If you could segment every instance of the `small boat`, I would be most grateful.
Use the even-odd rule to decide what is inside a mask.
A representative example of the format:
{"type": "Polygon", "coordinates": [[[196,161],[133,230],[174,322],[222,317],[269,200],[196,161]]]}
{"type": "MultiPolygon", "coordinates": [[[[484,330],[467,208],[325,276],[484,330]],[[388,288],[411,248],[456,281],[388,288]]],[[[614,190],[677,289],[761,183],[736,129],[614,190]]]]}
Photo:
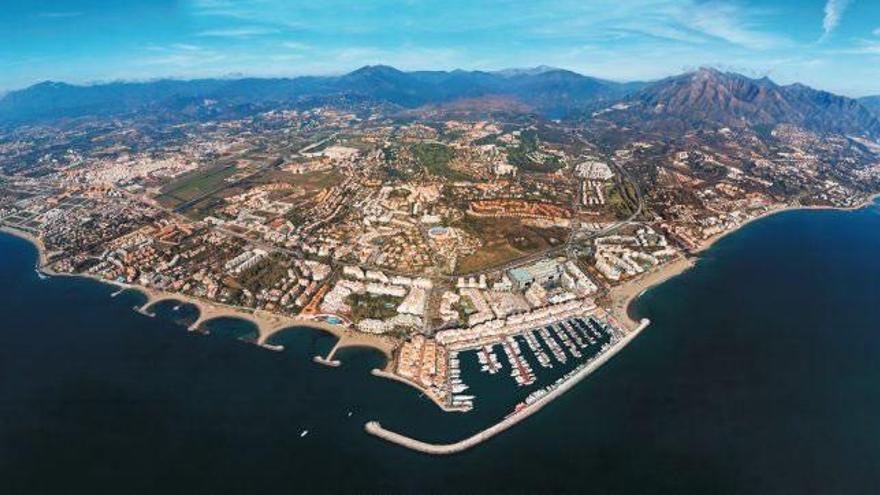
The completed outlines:
{"type": "Polygon", "coordinates": [[[309,430],[303,430],[300,435],[301,438],[306,436],[309,432],[309,430]]]}
{"type": "Polygon", "coordinates": [[[351,417],[353,413],[350,411],[349,411],[347,415],[349,417],[351,417]]]}
{"type": "Polygon", "coordinates": [[[173,307],[173,311],[179,311],[181,308],[181,306],[179,305],[173,307]]]}

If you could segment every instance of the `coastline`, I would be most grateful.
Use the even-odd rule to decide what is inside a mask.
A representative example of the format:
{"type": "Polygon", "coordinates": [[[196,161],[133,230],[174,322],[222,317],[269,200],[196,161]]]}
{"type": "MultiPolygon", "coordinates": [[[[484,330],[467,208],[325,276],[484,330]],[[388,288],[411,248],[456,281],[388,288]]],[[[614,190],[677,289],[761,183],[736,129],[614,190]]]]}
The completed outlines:
{"type": "MultiPolygon", "coordinates": [[[[258,345],[262,345],[272,335],[282,329],[297,326],[306,326],[331,333],[340,339],[339,348],[363,346],[378,350],[386,356],[386,363],[383,371],[393,370],[395,344],[386,337],[353,331],[348,328],[320,321],[298,317],[292,317],[202,300],[182,293],[170,293],[136,285],[109,280],[89,274],[75,273],[59,273],[48,268],[48,253],[42,240],[30,233],[7,225],[0,225],[0,231],[30,242],[37,249],[38,257],[36,270],[48,276],[62,276],[83,277],[120,288],[140,291],[149,301],[140,309],[144,309],[161,300],[172,299],[196,306],[200,309],[200,317],[195,326],[209,319],[225,316],[243,319],[255,323],[260,331],[258,345]],[[205,308],[213,309],[208,317],[204,317],[205,308]]],[[[771,209],[747,220],[735,227],[704,240],[697,249],[688,254],[682,254],[675,259],[609,290],[610,306],[606,312],[628,333],[639,327],[640,322],[631,317],[629,312],[634,301],[647,291],[695,266],[700,254],[713,246],[716,242],[750,224],[776,214],[799,210],[829,210],[854,211],[870,206],[880,197],[880,193],[873,193],[856,205],[848,207],[791,205],[771,209]]]]}
{"type": "Polygon", "coordinates": [[[611,303],[609,313],[627,328],[633,328],[638,323],[629,315],[632,304],[644,293],[670,279],[681,274],[696,265],[700,254],[706,251],[723,238],[736,232],[750,224],[774,215],[792,211],[805,210],[823,210],[856,211],[871,206],[880,197],[880,193],[875,193],[870,195],[856,205],[847,207],[790,205],[771,209],[745,221],[732,229],[715,235],[701,242],[697,249],[657,268],[610,290],[611,303]]]}
{"type": "Polygon", "coordinates": [[[28,232],[4,225],[0,225],[0,232],[2,232],[29,242],[35,246],[38,254],[35,269],[36,269],[48,275],[52,273],[46,273],[45,268],[48,263],[48,259],[44,243],[37,237],[28,232]]]}
{"type": "MultiPolygon", "coordinates": [[[[408,448],[431,454],[452,454],[471,448],[497,435],[540,410],[549,402],[569,390],[613,357],[643,331],[651,323],[646,319],[637,322],[629,313],[633,303],[648,290],[688,270],[697,264],[698,254],[708,249],[721,239],[752,223],[775,214],[796,210],[831,210],[854,211],[870,206],[880,194],[874,194],[853,207],[797,206],[785,206],[768,210],[728,230],[707,239],[689,255],[682,255],[609,291],[611,303],[607,313],[617,320],[625,335],[619,342],[593,362],[589,363],[563,384],[529,407],[474,435],[459,442],[443,445],[425,443],[382,428],[378,422],[372,421],[364,426],[368,433],[408,448]]],[[[282,315],[206,301],[188,295],[168,292],[106,279],[91,274],[69,273],[57,273],[47,267],[48,257],[44,243],[34,235],[8,226],[0,226],[0,232],[15,236],[31,243],[38,251],[37,270],[51,276],[84,277],[122,289],[137,290],[147,296],[147,302],[139,309],[143,310],[161,300],[176,300],[197,306],[200,311],[200,316],[194,327],[204,321],[224,316],[234,317],[254,322],[260,330],[257,345],[264,345],[267,339],[279,331],[297,326],[314,328],[332,333],[339,338],[337,348],[361,346],[377,349],[387,357],[384,370],[373,370],[373,375],[401,382],[420,390],[418,386],[389,373],[393,369],[395,343],[385,337],[355,332],[350,329],[318,321],[282,315]],[[206,316],[204,308],[213,308],[206,316]]],[[[448,413],[452,410],[432,398],[436,405],[448,413]]]]}
{"type": "Polygon", "coordinates": [[[862,201],[855,205],[847,207],[819,206],[789,205],[769,210],[745,221],[741,224],[727,231],[715,235],[701,242],[699,246],[692,254],[698,254],[704,252],[717,242],[728,235],[733,233],[754,222],[774,215],[791,211],[806,210],[814,210],[819,211],[823,210],[854,211],[859,210],[867,207],[874,203],[877,198],[880,198],[880,193],[875,193],[870,195],[862,201]]]}
{"type": "Polygon", "coordinates": [[[197,307],[200,314],[199,318],[188,330],[194,330],[204,322],[216,318],[227,317],[236,318],[251,322],[258,327],[259,337],[256,344],[262,346],[269,337],[285,329],[296,327],[307,327],[331,333],[339,339],[337,348],[354,347],[368,347],[379,351],[386,357],[385,370],[392,369],[396,344],[386,337],[355,332],[348,328],[330,324],[322,321],[283,315],[207,301],[181,293],[172,293],[132,284],[102,278],[91,274],[79,273],[60,273],[48,268],[48,257],[44,243],[37,237],[27,232],[7,226],[0,226],[0,231],[26,241],[33,245],[38,253],[36,271],[51,277],[76,277],[88,279],[124,290],[138,291],[148,299],[138,310],[143,313],[151,306],[163,300],[174,300],[197,307]]]}
{"type": "MultiPolygon", "coordinates": [[[[609,313],[626,329],[627,335],[611,349],[595,361],[591,363],[562,385],[545,396],[526,409],[510,416],[490,427],[458,442],[446,444],[437,444],[424,442],[384,428],[378,421],[370,421],[364,425],[365,431],[387,441],[409,449],[432,455],[448,455],[458,453],[476,446],[488,440],[537,412],[554,399],[563,394],[604,364],[625,347],[651,323],[647,318],[637,322],[630,316],[629,310],[633,302],[648,290],[670,279],[683,273],[696,265],[697,256],[682,255],[676,259],[613,289],[610,294],[612,303],[609,313]]],[[[737,231],[748,224],[775,214],[793,210],[830,209],[852,211],[868,207],[880,194],[875,194],[853,207],[840,208],[830,207],[809,207],[793,206],[774,209],[752,218],[736,227],[711,238],[704,242],[694,254],[704,251],[725,236],[737,231]]]]}
{"type": "Polygon", "coordinates": [[[696,265],[696,259],[692,257],[680,256],[674,260],[668,262],[625,283],[611,289],[609,296],[611,301],[609,311],[612,317],[616,319],[618,324],[630,332],[641,324],[628,313],[632,303],[648,290],[670,279],[683,273],[696,265]]]}
{"type": "Polygon", "coordinates": [[[371,374],[375,376],[380,377],[401,383],[417,390],[423,395],[428,398],[436,405],[445,412],[467,412],[467,410],[448,405],[441,401],[431,394],[425,392],[421,386],[410,380],[389,371],[376,368],[371,370],[371,374]]]}

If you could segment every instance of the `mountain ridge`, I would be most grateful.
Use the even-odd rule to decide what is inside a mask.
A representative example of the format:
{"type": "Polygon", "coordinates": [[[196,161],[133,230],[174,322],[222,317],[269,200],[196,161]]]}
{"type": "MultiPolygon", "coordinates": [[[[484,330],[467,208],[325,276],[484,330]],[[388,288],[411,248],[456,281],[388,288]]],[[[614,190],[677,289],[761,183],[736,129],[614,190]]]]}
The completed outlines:
{"type": "Polygon", "coordinates": [[[619,120],[631,125],[638,125],[640,121],[656,125],[664,123],[698,127],[708,125],[757,128],[782,124],[791,124],[819,133],[866,135],[875,138],[880,137],[880,120],[857,100],[808,87],[799,83],[780,85],[767,78],[753,79],[740,74],[702,67],[696,71],[669,77],[648,85],[624,99],[626,108],[616,113],[619,120]]]}
{"type": "Polygon", "coordinates": [[[652,82],[619,83],[583,75],[572,71],[546,66],[498,71],[403,71],[387,65],[366,65],[348,73],[336,76],[302,76],[290,78],[167,79],[145,82],[115,82],[83,86],[48,80],[0,97],[0,121],[15,123],[92,116],[117,116],[142,112],[174,114],[203,108],[200,102],[212,100],[244,113],[305,101],[312,104],[342,99],[388,104],[405,110],[487,98],[508,99],[548,118],[584,117],[603,105],[616,109],[602,117],[617,120],[620,124],[670,130],[716,126],[760,128],[784,123],[791,124],[816,132],[880,137],[880,98],[856,100],[799,84],[779,85],[766,77],[755,79],[736,73],[704,68],[652,82]]]}
{"type": "Polygon", "coordinates": [[[8,121],[65,117],[71,118],[97,114],[118,114],[139,110],[181,98],[221,98],[235,104],[290,103],[304,97],[345,95],[362,97],[410,108],[462,99],[486,96],[514,96],[539,109],[579,108],[597,100],[618,98],[626,93],[633,85],[602,80],[559,69],[534,71],[518,74],[502,74],[480,71],[419,71],[405,72],[386,65],[369,65],[339,76],[306,76],[282,78],[197,79],[187,80],[165,79],[146,82],[115,82],[92,85],[77,85],[48,81],[9,93],[0,100],[0,119],[8,121]]]}
{"type": "Polygon", "coordinates": [[[867,96],[859,98],[858,101],[870,111],[871,111],[880,119],[880,95],[875,95],[873,96],[867,96]]]}

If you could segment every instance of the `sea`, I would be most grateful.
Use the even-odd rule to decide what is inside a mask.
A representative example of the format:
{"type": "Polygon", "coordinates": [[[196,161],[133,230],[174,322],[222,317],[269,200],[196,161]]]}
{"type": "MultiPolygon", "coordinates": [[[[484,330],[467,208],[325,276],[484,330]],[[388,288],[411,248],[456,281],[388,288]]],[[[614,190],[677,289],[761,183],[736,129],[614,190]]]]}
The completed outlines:
{"type": "Polygon", "coordinates": [[[377,419],[387,428],[427,441],[455,441],[476,432],[507,414],[520,393],[509,376],[480,374],[474,354],[462,355],[463,376],[477,398],[472,413],[444,413],[414,388],[369,374],[385,363],[382,354],[369,348],[345,348],[336,354],[343,366],[334,369],[314,363],[311,357],[329,352],[336,338],[321,331],[302,327],[282,331],[270,341],[285,348],[275,352],[251,344],[256,330],[244,321],[225,319],[208,322],[203,333],[186,331],[198,310],[176,302],[161,303],[150,317],[132,310],[145,301],[142,295],[78,277],[40,278],[34,270],[36,249],[21,239],[0,233],[0,493],[580,493],[759,494],[816,493],[877,494],[880,486],[880,210],[876,204],[857,211],[790,211],[759,220],[720,240],[689,271],[645,292],[630,309],[634,316],[651,318],[652,324],[624,350],[572,390],[520,424],[470,451],[441,458],[409,451],[363,432],[365,422],[377,419]]]}

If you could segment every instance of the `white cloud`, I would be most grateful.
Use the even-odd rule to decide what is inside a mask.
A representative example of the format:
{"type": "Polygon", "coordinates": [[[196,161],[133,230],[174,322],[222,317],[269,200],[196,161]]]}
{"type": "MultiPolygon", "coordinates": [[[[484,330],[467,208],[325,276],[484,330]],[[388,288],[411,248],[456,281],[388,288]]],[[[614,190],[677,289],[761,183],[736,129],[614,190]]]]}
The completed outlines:
{"type": "Polygon", "coordinates": [[[876,36],[880,36],[880,27],[877,28],[872,31],[872,33],[876,36]]]}
{"type": "Polygon", "coordinates": [[[202,50],[202,47],[196,45],[184,43],[176,43],[172,45],[172,48],[183,51],[197,51],[202,50]]]}
{"type": "Polygon", "coordinates": [[[558,8],[548,9],[518,21],[512,28],[542,39],[571,40],[575,42],[602,41],[638,41],[638,36],[647,37],[652,45],[659,40],[680,44],[703,45],[723,43],[754,50],[766,50],[790,46],[794,43],[789,38],[772,30],[781,17],[778,8],[746,7],[740,1],[655,0],[597,1],[566,3],[558,8]]]}
{"type": "Polygon", "coordinates": [[[180,43],[175,43],[168,45],[160,45],[150,44],[143,48],[154,55],[133,60],[135,65],[144,66],[159,66],[179,68],[197,68],[220,62],[226,58],[224,54],[192,44],[180,43]]]}
{"type": "Polygon", "coordinates": [[[744,9],[732,3],[711,2],[704,4],[695,4],[686,8],[684,14],[679,19],[683,26],[688,27],[705,35],[736,45],[752,49],[765,49],[774,48],[786,43],[785,39],[780,36],[763,31],[758,26],[758,19],[767,14],[763,12],[757,12],[753,9],[744,9]]]}
{"type": "Polygon", "coordinates": [[[333,62],[335,67],[344,69],[352,69],[363,65],[382,64],[389,64],[403,70],[433,69],[439,67],[459,66],[466,61],[457,50],[442,48],[431,48],[409,45],[403,45],[392,49],[368,46],[354,46],[328,52],[326,56],[327,60],[333,62]]]}
{"type": "Polygon", "coordinates": [[[823,31],[822,39],[828,38],[839,24],[846,9],[850,3],[850,0],[827,0],[824,8],[823,31]]]}
{"type": "Polygon", "coordinates": [[[847,54],[862,55],[880,55],[880,41],[863,39],[859,41],[857,45],[853,47],[841,50],[839,52],[847,54]]]}
{"type": "Polygon", "coordinates": [[[83,12],[75,11],[67,11],[65,12],[44,12],[36,14],[38,17],[47,18],[52,18],[59,19],[77,17],[83,15],[83,12]]]}
{"type": "Polygon", "coordinates": [[[304,59],[304,55],[300,54],[276,54],[274,55],[269,55],[268,59],[274,62],[286,62],[299,61],[304,59]]]}
{"type": "Polygon", "coordinates": [[[247,26],[245,27],[241,27],[221,29],[214,29],[202,31],[196,34],[199,36],[206,37],[237,38],[247,38],[277,33],[277,30],[256,26],[247,26]]]}
{"type": "Polygon", "coordinates": [[[675,26],[659,24],[649,24],[651,25],[636,26],[632,28],[633,32],[664,40],[678,42],[696,44],[702,44],[707,40],[701,33],[697,33],[675,26]]]}
{"type": "Polygon", "coordinates": [[[309,45],[301,42],[291,41],[286,41],[281,44],[282,47],[287,49],[301,51],[309,50],[312,47],[309,45]]]}

